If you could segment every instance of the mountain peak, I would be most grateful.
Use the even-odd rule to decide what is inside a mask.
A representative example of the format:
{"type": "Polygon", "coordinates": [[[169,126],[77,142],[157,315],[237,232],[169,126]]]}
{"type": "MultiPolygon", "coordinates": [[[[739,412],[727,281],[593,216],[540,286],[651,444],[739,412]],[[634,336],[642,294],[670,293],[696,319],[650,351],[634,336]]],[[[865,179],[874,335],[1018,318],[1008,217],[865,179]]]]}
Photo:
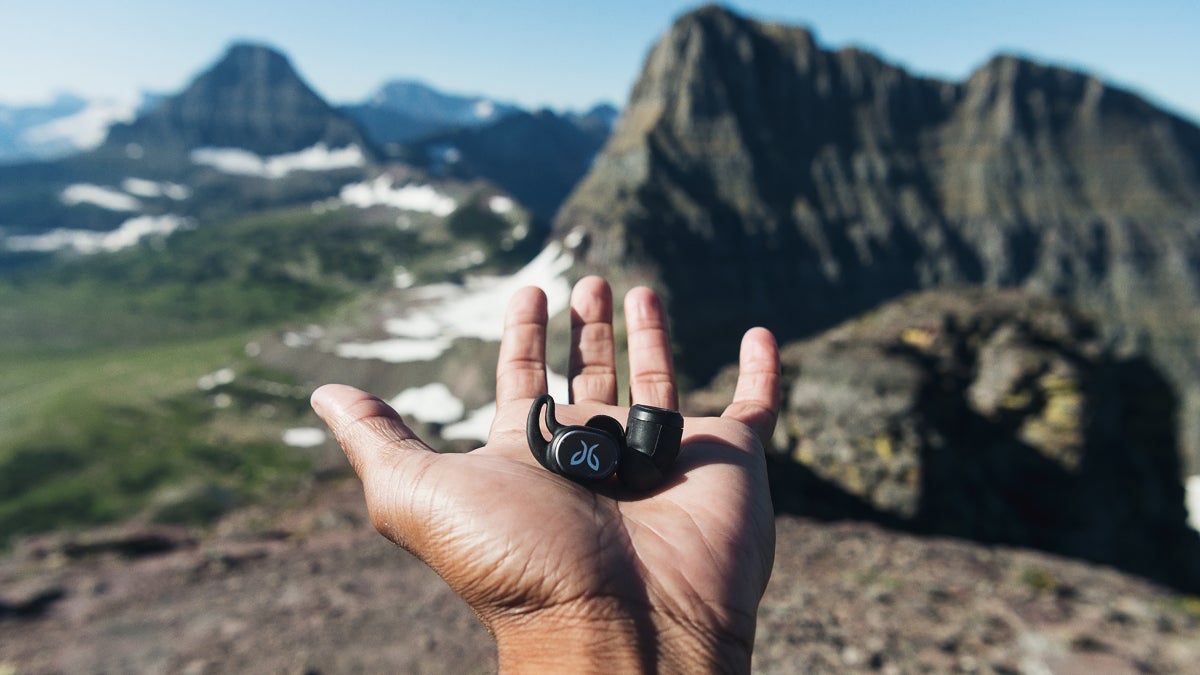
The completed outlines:
{"type": "Polygon", "coordinates": [[[235,40],[230,43],[222,60],[232,58],[265,54],[284,61],[288,60],[285,54],[268,43],[251,40],[235,40]]]}
{"type": "Polygon", "coordinates": [[[342,147],[352,144],[368,147],[355,125],[334,110],[304,82],[283,53],[267,45],[248,42],[238,42],[231,45],[215,64],[195,78],[183,92],[168,98],[160,105],[128,125],[118,125],[110,131],[108,143],[121,147],[133,143],[149,148],[234,147],[265,155],[294,152],[322,142],[331,147],[342,147]]]}
{"type": "Polygon", "coordinates": [[[221,73],[234,76],[238,79],[258,83],[280,80],[300,80],[288,57],[280,51],[265,43],[245,42],[233,42],[228,48],[219,61],[210,69],[209,73],[221,73]]]}
{"type": "Polygon", "coordinates": [[[709,26],[722,25],[731,26],[741,24],[745,24],[748,20],[729,7],[716,3],[709,3],[696,8],[681,15],[677,18],[671,31],[698,25],[705,25],[709,26]]]}
{"type": "Polygon", "coordinates": [[[780,42],[785,48],[805,52],[818,50],[818,42],[814,31],[804,26],[788,25],[758,21],[744,16],[729,8],[719,4],[708,4],[679,16],[662,41],[669,41],[672,35],[683,36],[695,31],[700,31],[727,40],[741,40],[743,49],[746,41],[756,35],[767,36],[773,41],[780,42]]]}

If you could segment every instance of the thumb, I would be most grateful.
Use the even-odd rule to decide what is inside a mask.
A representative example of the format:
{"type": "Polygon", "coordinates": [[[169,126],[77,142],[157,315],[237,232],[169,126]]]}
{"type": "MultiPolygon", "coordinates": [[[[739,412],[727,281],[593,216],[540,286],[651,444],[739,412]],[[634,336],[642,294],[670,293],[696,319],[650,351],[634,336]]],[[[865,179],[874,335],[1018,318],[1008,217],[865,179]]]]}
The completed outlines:
{"type": "Polygon", "coordinates": [[[316,389],[311,398],[312,407],[330,429],[363,484],[369,514],[376,529],[396,543],[406,547],[415,526],[411,501],[417,484],[428,468],[439,459],[439,455],[417,437],[393,408],[377,397],[347,385],[329,384],[316,389]]]}

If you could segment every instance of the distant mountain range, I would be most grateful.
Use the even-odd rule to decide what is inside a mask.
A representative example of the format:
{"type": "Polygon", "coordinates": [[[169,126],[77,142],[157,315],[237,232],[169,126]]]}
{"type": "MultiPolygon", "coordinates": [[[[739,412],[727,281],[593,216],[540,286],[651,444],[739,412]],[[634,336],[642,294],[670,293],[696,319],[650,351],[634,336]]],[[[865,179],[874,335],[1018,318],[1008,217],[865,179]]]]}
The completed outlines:
{"type": "MultiPolygon", "coordinates": [[[[288,133],[300,133],[300,137],[277,136],[278,128],[262,127],[268,117],[278,124],[287,116],[326,115],[327,105],[296,74],[284,55],[264,45],[235,44],[214,68],[208,70],[189,86],[186,98],[146,94],[132,100],[87,99],[63,93],[50,103],[20,106],[0,104],[0,164],[53,159],[99,147],[114,126],[118,126],[115,142],[127,140],[126,135],[142,136],[153,143],[194,144],[220,137],[222,145],[271,154],[321,136],[310,128],[306,133],[295,128],[298,119],[290,120],[288,133]],[[168,97],[175,99],[169,110],[144,115],[168,97]],[[230,118],[230,108],[247,116],[240,123],[230,118]],[[196,137],[180,138],[185,126],[196,137]],[[241,137],[229,133],[242,122],[241,137]],[[223,108],[205,108],[218,102],[223,108]]],[[[427,83],[411,80],[392,80],[362,102],[336,106],[335,117],[343,115],[355,121],[374,145],[399,151],[399,145],[459,130],[480,129],[514,114],[531,113],[517,104],[484,96],[444,92],[427,83]]],[[[584,113],[538,111],[559,116],[595,133],[597,123],[610,130],[618,112],[612,105],[599,104],[584,113]]]]}
{"type": "MultiPolygon", "coordinates": [[[[263,165],[271,157],[323,148],[318,153],[353,147],[368,162],[396,159],[459,180],[485,179],[500,185],[547,223],[608,136],[618,114],[614,107],[602,104],[584,113],[527,112],[518,106],[486,97],[445,93],[421,82],[390,82],[361,104],[331,107],[305,83],[284,54],[264,45],[234,44],[219,61],[196,77],[182,92],[118,105],[64,96],[47,106],[0,108],[0,170],[5,163],[49,161],[89,152],[95,160],[82,159],[63,166],[91,165],[98,171],[111,173],[155,171],[179,181],[197,149],[236,149],[253,154],[263,165]],[[127,158],[137,165],[120,168],[127,158]]],[[[0,224],[28,230],[28,217],[11,218],[0,195],[0,224]]],[[[63,170],[19,170],[20,177],[47,172],[64,178],[63,170]]],[[[47,228],[55,216],[36,217],[47,228]]]]}
{"type": "Polygon", "coordinates": [[[442,92],[424,83],[413,81],[394,81],[386,84],[364,102],[341,107],[343,111],[358,122],[367,133],[379,143],[394,144],[405,143],[452,129],[481,127],[508,116],[525,111],[515,104],[500,102],[484,96],[469,96],[442,92]]]}

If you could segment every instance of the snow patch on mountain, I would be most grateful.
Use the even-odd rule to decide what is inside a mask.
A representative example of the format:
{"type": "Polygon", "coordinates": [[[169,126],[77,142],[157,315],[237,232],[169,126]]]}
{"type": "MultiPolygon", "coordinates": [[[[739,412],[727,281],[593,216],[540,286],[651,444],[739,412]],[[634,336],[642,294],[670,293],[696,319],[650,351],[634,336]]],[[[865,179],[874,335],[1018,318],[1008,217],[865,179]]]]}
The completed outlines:
{"type": "Polygon", "coordinates": [[[398,318],[390,319],[386,324],[388,332],[395,335],[401,335],[417,339],[435,338],[442,331],[442,326],[432,315],[420,313],[398,318]]]}
{"type": "Polygon", "coordinates": [[[225,367],[213,372],[203,375],[197,379],[196,385],[199,390],[204,391],[210,391],[218,387],[230,384],[236,380],[236,372],[231,368],[225,367]]]}
{"type": "Polygon", "coordinates": [[[475,117],[480,120],[489,120],[496,115],[496,106],[492,101],[485,99],[481,99],[474,103],[472,107],[472,111],[475,117]]]}
{"type": "Polygon", "coordinates": [[[350,145],[342,148],[330,149],[322,142],[299,152],[263,157],[242,148],[196,148],[188,154],[194,164],[209,166],[223,173],[274,179],[282,178],[294,171],[309,171],[316,172],[363,167],[367,160],[359,145],[350,145]]]}
{"type": "Polygon", "coordinates": [[[122,183],[122,189],[129,194],[144,198],[159,198],[166,197],[177,201],[187,199],[191,194],[189,189],[185,186],[168,182],[157,182],[133,177],[125,179],[122,183]]]}
{"type": "Polygon", "coordinates": [[[575,260],[557,242],[553,242],[522,269],[509,277],[469,277],[464,285],[444,284],[429,286],[418,290],[419,297],[435,301],[387,323],[387,329],[392,335],[420,337],[429,335],[436,325],[436,334],[456,337],[471,337],[487,341],[499,341],[503,331],[504,317],[510,297],[519,289],[528,286],[538,286],[546,293],[548,300],[548,312],[552,316],[566,309],[569,303],[570,285],[565,275],[575,260]],[[420,327],[421,334],[411,336],[407,333],[414,325],[420,327]]]}
{"type": "Polygon", "coordinates": [[[326,434],[322,429],[314,427],[298,427],[288,429],[283,432],[282,439],[285,445],[292,447],[305,448],[314,447],[320,445],[326,441],[326,434]]]}
{"type": "Polygon", "coordinates": [[[67,205],[90,204],[112,211],[139,211],[142,207],[141,203],[134,197],[126,193],[107,187],[81,183],[71,185],[64,189],[60,196],[61,201],[67,205]]]}
{"type": "Polygon", "coordinates": [[[494,401],[473,411],[465,418],[458,422],[445,426],[440,433],[445,440],[473,440],[485,443],[496,414],[496,405],[494,401]]]}
{"type": "Polygon", "coordinates": [[[314,344],[325,336],[325,330],[322,326],[315,324],[310,324],[302,330],[298,331],[288,331],[284,332],[281,339],[285,346],[295,349],[309,347],[314,344]]]}
{"type": "Polygon", "coordinates": [[[71,249],[83,254],[117,251],[135,245],[143,238],[154,235],[168,235],[186,224],[186,219],[173,215],[150,216],[144,215],[127,220],[114,230],[106,232],[70,229],[57,229],[38,235],[10,236],[2,242],[9,250],[16,251],[49,252],[71,249]]]}
{"type": "Polygon", "coordinates": [[[435,359],[448,350],[457,338],[473,338],[492,342],[499,341],[503,331],[504,317],[509,299],[519,289],[528,286],[539,286],[547,295],[549,316],[553,316],[565,310],[569,305],[570,284],[565,275],[575,259],[555,241],[523,268],[509,277],[469,277],[464,285],[440,284],[413,289],[411,297],[417,307],[405,315],[386,321],[385,328],[392,338],[380,341],[343,343],[336,347],[335,353],[343,358],[372,359],[395,363],[435,359]]]}
{"type": "Polygon", "coordinates": [[[410,184],[396,186],[390,176],[383,174],[372,181],[345,185],[340,192],[340,198],[347,204],[361,208],[368,208],[374,206],[388,206],[405,210],[431,213],[443,218],[457,209],[458,205],[456,200],[443,194],[431,186],[410,184]]]}
{"type": "Polygon", "coordinates": [[[511,198],[505,196],[497,195],[488,198],[488,208],[494,213],[502,215],[510,213],[516,205],[511,198]]]}
{"type": "Polygon", "coordinates": [[[462,401],[455,397],[445,385],[438,381],[424,386],[411,388],[405,390],[388,402],[400,415],[408,415],[421,422],[443,424],[459,421],[463,418],[465,407],[462,401]]]}
{"type": "Polygon", "coordinates": [[[50,154],[47,150],[62,152],[89,150],[98,147],[104,140],[110,127],[115,123],[133,121],[144,100],[142,95],[120,99],[91,101],[80,111],[25,130],[19,140],[26,145],[43,149],[39,154],[44,156],[50,154]]]}
{"type": "MultiPolygon", "coordinates": [[[[472,411],[461,421],[445,426],[441,431],[441,436],[447,440],[473,440],[481,443],[486,442],[496,413],[496,403],[494,401],[472,411]]],[[[568,400],[568,382],[566,377],[547,369],[548,392],[558,400],[568,400]]]]}
{"type": "Polygon", "coordinates": [[[340,358],[378,360],[388,363],[403,363],[419,361],[431,361],[439,357],[451,347],[452,339],[440,337],[431,339],[418,339],[396,338],[372,342],[356,342],[339,344],[334,351],[340,358]]]}
{"type": "Polygon", "coordinates": [[[393,284],[395,288],[402,289],[411,288],[416,282],[416,276],[406,268],[402,266],[397,266],[393,273],[393,284]]]}

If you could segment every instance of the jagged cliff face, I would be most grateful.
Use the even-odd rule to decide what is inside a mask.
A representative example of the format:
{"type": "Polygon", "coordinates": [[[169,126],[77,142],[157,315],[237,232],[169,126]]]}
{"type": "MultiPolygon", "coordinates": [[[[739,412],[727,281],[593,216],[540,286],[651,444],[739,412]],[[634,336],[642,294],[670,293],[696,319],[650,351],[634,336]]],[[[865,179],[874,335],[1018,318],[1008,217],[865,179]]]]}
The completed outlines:
{"type": "MultiPolygon", "coordinates": [[[[1017,286],[1068,298],[1104,319],[1107,332],[1125,349],[1147,349],[1169,371],[1184,396],[1184,417],[1200,408],[1200,354],[1193,328],[1200,314],[1200,151],[1200,129],[1087,75],[1004,56],[992,59],[962,84],[919,78],[859,50],[826,51],[803,29],[757,23],[713,6],[682,17],[654,48],[611,141],[557,218],[556,231],[586,233],[588,263],[600,269],[634,269],[659,281],[671,295],[684,368],[704,378],[727,354],[715,352],[752,324],[766,324],[786,340],[807,335],[912,289],[964,285],[1017,286]]],[[[1194,469],[1200,470],[1200,433],[1185,430],[1194,469]]]]}
{"type": "Polygon", "coordinates": [[[285,56],[267,47],[240,43],[232,47],[218,63],[195,79],[183,92],[167,99],[153,110],[127,125],[119,125],[110,130],[106,144],[122,148],[132,142],[149,149],[163,148],[228,147],[245,149],[265,156],[292,152],[323,143],[330,147],[342,147],[352,144],[367,146],[356,126],[334,110],[304,83],[285,56]]]}

